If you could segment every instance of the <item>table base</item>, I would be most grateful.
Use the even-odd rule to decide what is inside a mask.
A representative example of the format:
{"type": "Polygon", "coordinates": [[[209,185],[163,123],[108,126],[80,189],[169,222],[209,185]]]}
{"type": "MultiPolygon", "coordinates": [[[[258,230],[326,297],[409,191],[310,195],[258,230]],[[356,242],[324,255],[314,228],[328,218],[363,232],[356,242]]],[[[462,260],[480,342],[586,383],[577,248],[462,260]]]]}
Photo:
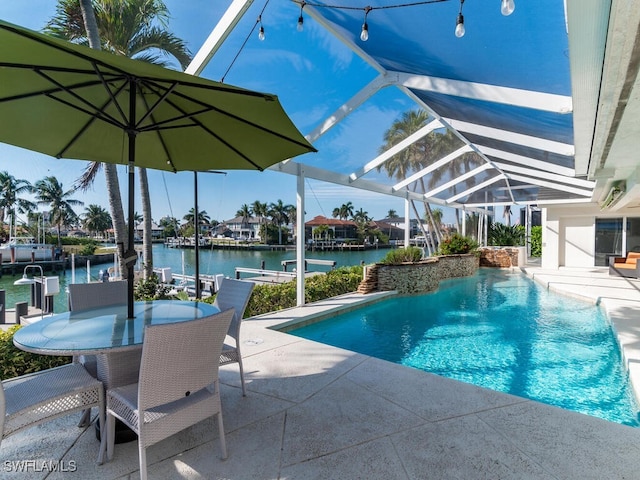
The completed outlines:
{"type": "MultiPolygon", "coordinates": [[[[115,444],[127,443],[138,439],[136,433],[132,430],[120,420],[116,418],[115,425],[116,429],[115,434],[115,444]]],[[[95,434],[98,441],[102,440],[101,439],[101,435],[100,424],[99,420],[96,420],[95,425],[95,434]]]]}

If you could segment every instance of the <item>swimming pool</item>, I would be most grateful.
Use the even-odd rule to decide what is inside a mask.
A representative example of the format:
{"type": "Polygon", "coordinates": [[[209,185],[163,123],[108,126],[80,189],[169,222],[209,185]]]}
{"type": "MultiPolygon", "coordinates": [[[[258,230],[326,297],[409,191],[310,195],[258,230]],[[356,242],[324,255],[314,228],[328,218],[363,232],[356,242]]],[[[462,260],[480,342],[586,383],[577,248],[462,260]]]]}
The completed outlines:
{"type": "Polygon", "coordinates": [[[293,330],[288,333],[459,380],[632,426],[639,426],[637,408],[614,334],[603,310],[598,306],[550,292],[519,272],[515,273],[494,269],[481,269],[472,277],[444,281],[437,292],[417,296],[397,297],[293,330]]]}

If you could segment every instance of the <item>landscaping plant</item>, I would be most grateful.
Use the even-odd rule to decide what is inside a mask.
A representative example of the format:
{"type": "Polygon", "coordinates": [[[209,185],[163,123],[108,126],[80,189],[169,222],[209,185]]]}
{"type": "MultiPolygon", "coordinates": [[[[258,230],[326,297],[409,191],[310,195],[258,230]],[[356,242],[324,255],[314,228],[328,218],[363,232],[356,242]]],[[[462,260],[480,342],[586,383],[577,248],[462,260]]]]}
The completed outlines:
{"type": "Polygon", "coordinates": [[[470,237],[463,236],[456,232],[442,239],[437,252],[436,255],[444,255],[465,254],[477,252],[478,243],[470,237]]]}

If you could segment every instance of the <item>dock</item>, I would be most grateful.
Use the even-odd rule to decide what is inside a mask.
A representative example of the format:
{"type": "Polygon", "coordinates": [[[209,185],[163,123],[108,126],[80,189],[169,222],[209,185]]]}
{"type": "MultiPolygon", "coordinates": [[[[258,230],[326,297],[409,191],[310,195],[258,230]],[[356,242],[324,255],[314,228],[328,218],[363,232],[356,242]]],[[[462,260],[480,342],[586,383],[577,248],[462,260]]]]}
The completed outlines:
{"type": "Polygon", "coordinates": [[[58,260],[46,260],[30,262],[32,261],[25,261],[10,263],[12,262],[4,262],[0,264],[0,275],[9,274],[14,276],[23,274],[24,268],[28,265],[36,265],[42,267],[43,272],[55,272],[65,270],[68,266],[68,259],[62,259],[58,260]]]}

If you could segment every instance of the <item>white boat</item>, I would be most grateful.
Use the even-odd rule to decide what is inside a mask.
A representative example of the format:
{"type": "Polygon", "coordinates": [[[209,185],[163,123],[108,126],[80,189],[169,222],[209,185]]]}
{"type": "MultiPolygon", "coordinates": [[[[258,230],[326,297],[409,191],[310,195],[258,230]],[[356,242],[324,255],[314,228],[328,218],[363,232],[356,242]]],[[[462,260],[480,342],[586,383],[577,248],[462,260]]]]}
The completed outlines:
{"type": "Polygon", "coordinates": [[[0,253],[2,256],[2,262],[19,262],[40,261],[53,260],[55,257],[55,246],[50,244],[41,243],[37,243],[34,237],[24,236],[18,237],[10,237],[9,241],[0,245],[0,253]]]}

